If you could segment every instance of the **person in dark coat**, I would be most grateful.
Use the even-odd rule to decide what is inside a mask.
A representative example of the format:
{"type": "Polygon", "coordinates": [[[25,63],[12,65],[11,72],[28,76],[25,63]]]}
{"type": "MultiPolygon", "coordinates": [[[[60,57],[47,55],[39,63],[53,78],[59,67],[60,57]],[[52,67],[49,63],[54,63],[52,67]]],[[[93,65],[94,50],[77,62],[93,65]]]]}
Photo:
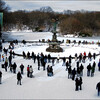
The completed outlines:
{"type": "Polygon", "coordinates": [[[1,85],[2,74],[1,70],[0,73],[0,83],[1,85]]]}
{"type": "Polygon", "coordinates": [[[77,67],[77,76],[80,76],[80,67],[77,67]]]}
{"type": "Polygon", "coordinates": [[[93,65],[94,69],[94,73],[95,71],[96,64],[94,60],[92,67],[93,65]]]}
{"type": "Polygon", "coordinates": [[[23,57],[25,60],[26,55],[24,51],[23,52],[23,57]]]}
{"type": "Polygon", "coordinates": [[[79,79],[77,77],[75,80],[75,87],[76,85],[75,91],[78,91],[79,81],[79,79]]]}
{"type": "Polygon", "coordinates": [[[53,76],[54,75],[52,65],[50,68],[51,76],[53,76]]]}
{"type": "Polygon", "coordinates": [[[92,65],[91,70],[91,77],[95,76],[94,75],[95,69],[92,65]]]}
{"type": "Polygon", "coordinates": [[[43,72],[45,69],[46,64],[45,61],[42,62],[43,68],[43,72]]]}
{"type": "Polygon", "coordinates": [[[82,77],[80,77],[79,80],[79,85],[81,91],[82,89],[82,85],[83,81],[82,83],[82,77]]]}
{"type": "Polygon", "coordinates": [[[64,56],[63,61],[62,67],[63,66],[65,66],[66,58],[64,56]]]}
{"type": "Polygon", "coordinates": [[[14,61],[13,68],[13,73],[16,73],[16,68],[17,66],[15,62],[14,61]]]}
{"type": "Polygon", "coordinates": [[[87,67],[87,76],[90,76],[91,66],[90,62],[89,65],[87,67]]]}
{"type": "Polygon", "coordinates": [[[67,60],[66,65],[66,71],[67,71],[69,64],[67,60]]]}
{"type": "Polygon", "coordinates": [[[72,58],[70,54],[69,59],[69,65],[71,65],[71,62],[72,58]]]}
{"type": "Polygon", "coordinates": [[[47,76],[49,76],[50,68],[49,64],[47,67],[47,76]]]}
{"type": "Polygon", "coordinates": [[[76,79],[75,78],[76,72],[75,67],[72,71],[72,80],[76,79]]]}
{"type": "Polygon", "coordinates": [[[70,65],[68,68],[68,79],[71,78],[72,70],[70,65]]]}
{"type": "Polygon", "coordinates": [[[100,72],[100,59],[98,65],[98,69],[100,72]]]}
{"type": "Polygon", "coordinates": [[[8,60],[9,58],[9,66],[11,66],[12,58],[12,56],[9,56],[8,60]]]}
{"type": "Polygon", "coordinates": [[[36,61],[36,54],[34,54],[34,64],[36,61]]]}
{"type": "Polygon", "coordinates": [[[47,69],[47,75],[49,76],[53,76],[53,70],[52,66],[49,66],[48,64],[47,69]]]}
{"type": "Polygon", "coordinates": [[[38,60],[38,70],[40,70],[40,60],[38,60]]]}
{"type": "Polygon", "coordinates": [[[10,68],[11,74],[13,70],[13,63],[12,65],[11,63],[10,68]]]}
{"type": "Polygon", "coordinates": [[[20,66],[21,74],[23,74],[24,66],[22,63],[20,66]]]}
{"type": "Polygon", "coordinates": [[[79,67],[79,61],[77,61],[76,66],[79,67]]]}
{"type": "Polygon", "coordinates": [[[93,53],[93,57],[95,61],[96,55],[96,53],[93,53]]]}
{"type": "Polygon", "coordinates": [[[100,82],[98,82],[96,86],[96,88],[98,91],[98,97],[100,93],[100,82]]]}
{"type": "Polygon", "coordinates": [[[88,54],[88,60],[89,58],[91,62],[91,58],[92,56],[90,52],[88,54]]]}
{"type": "Polygon", "coordinates": [[[18,72],[17,75],[17,86],[20,82],[20,85],[22,85],[21,82],[22,77],[20,72],[18,72]]]}
{"type": "Polygon", "coordinates": [[[34,59],[34,52],[32,52],[32,59],[34,59]]]}
{"type": "Polygon", "coordinates": [[[83,61],[82,60],[82,56],[80,52],[79,58],[79,62],[83,61]]]}
{"type": "Polygon", "coordinates": [[[80,75],[83,76],[83,71],[84,67],[81,63],[80,70],[80,75]]]}
{"type": "Polygon", "coordinates": [[[48,63],[52,62],[51,61],[51,56],[52,55],[48,54],[48,63]]]}
{"type": "Polygon", "coordinates": [[[7,72],[8,60],[6,56],[5,62],[4,66],[5,64],[5,71],[7,72]]]}
{"type": "Polygon", "coordinates": [[[53,57],[52,60],[52,66],[54,66],[55,59],[53,57]]]}
{"type": "Polygon", "coordinates": [[[29,60],[30,58],[30,52],[28,50],[27,57],[29,60]]]}

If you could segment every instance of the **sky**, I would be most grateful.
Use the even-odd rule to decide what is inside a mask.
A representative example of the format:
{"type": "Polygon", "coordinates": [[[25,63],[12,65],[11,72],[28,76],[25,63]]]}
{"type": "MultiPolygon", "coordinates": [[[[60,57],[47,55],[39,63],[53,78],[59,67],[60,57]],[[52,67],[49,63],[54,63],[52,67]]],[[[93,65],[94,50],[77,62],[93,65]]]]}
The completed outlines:
{"type": "Polygon", "coordinates": [[[84,0],[76,0],[78,1],[74,0],[66,0],[68,1],[64,0],[3,0],[11,9],[11,11],[24,10],[26,10],[30,11],[40,9],[42,7],[46,6],[50,6],[54,11],[61,12],[65,10],[74,10],[72,11],[78,10],[82,10],[82,9],[90,11],[100,11],[100,1],[98,0],[92,1],[94,0],[85,1],[87,0],[82,1],[84,0]]]}

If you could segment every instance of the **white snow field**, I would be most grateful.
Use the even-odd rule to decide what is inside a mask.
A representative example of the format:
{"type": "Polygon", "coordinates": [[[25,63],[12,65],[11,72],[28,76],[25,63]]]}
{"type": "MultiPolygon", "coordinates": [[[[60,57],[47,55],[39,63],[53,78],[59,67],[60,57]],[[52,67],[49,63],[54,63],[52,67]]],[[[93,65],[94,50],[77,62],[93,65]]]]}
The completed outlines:
{"type": "MultiPolygon", "coordinates": [[[[17,63],[17,72],[20,70],[19,67],[22,63],[25,65],[24,71],[24,75],[22,75],[22,85],[17,85],[17,78],[16,80],[17,75],[10,72],[9,67],[7,72],[0,66],[0,70],[2,71],[3,75],[2,80],[2,84],[0,84],[0,99],[100,99],[100,95],[98,98],[97,94],[96,85],[100,80],[100,73],[98,70],[98,65],[97,65],[100,58],[100,54],[99,56],[97,56],[95,60],[96,62],[96,69],[94,75],[94,77],[87,77],[87,70],[86,68],[89,63],[93,64],[94,59],[91,60],[93,61],[88,61],[90,60],[86,59],[86,63],[81,63],[84,65],[83,78],[82,90],[76,91],[75,90],[75,81],[72,81],[72,79],[68,79],[68,71],[65,71],[66,67],[64,66],[62,66],[62,60],[58,63],[57,64],[55,60],[55,64],[53,67],[54,72],[54,76],[52,77],[48,77],[47,74],[47,70],[43,71],[43,70],[42,66],[39,71],[38,69],[37,63],[36,61],[35,65],[32,59],[28,60],[29,59],[23,59],[23,57],[14,56],[16,57],[11,61],[17,63]],[[34,70],[33,75],[35,76],[32,78],[27,78],[27,73],[26,68],[27,70],[27,65],[32,65],[32,66],[34,70]]],[[[84,53],[84,50],[88,55],[88,52],[94,53],[95,52],[96,54],[100,53],[100,48],[99,46],[95,44],[88,45],[68,44],[64,43],[60,45],[64,50],[64,52],[62,53],[50,53],[52,57],[54,57],[60,55],[60,57],[67,57],[70,55],[74,56],[76,52],[77,53],[84,53]]],[[[21,40],[25,39],[26,40],[32,40],[47,39],[52,38],[52,33],[48,32],[41,33],[23,32],[11,32],[9,36],[8,33],[5,33],[3,37],[6,39],[11,40],[16,39],[21,40]]],[[[44,44],[36,43],[38,44],[29,43],[31,44],[27,43],[28,44],[24,45],[20,43],[17,45],[15,45],[15,50],[14,48],[15,53],[22,54],[22,51],[25,51],[27,54],[28,50],[31,54],[32,51],[37,54],[42,52],[45,54],[50,54],[47,52],[46,51],[47,46],[48,48],[48,44],[44,44]]],[[[95,41],[95,42],[99,41],[99,37],[98,39],[88,38],[72,38],[58,37],[58,40],[65,40],[67,39],[74,40],[74,39],[78,41],[79,40],[95,41]]],[[[72,68],[76,67],[76,62],[73,58],[72,63],[72,68]]],[[[3,43],[3,47],[8,48],[9,43],[3,43]]],[[[47,63],[46,66],[46,68],[48,64],[51,65],[51,63],[47,63]]],[[[1,60],[0,65],[3,63],[3,61],[2,61],[1,60]]]]}

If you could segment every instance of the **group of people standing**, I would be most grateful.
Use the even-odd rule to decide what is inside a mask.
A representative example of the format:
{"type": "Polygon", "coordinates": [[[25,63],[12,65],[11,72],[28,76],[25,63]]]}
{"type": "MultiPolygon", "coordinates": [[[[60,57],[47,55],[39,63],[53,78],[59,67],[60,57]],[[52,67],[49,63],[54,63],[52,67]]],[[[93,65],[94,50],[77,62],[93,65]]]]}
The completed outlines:
{"type": "MultiPolygon", "coordinates": [[[[62,58],[63,62],[62,66],[66,66],[66,71],[68,71],[68,79],[70,78],[75,81],[75,90],[78,91],[80,87],[80,90],[82,90],[82,83],[83,85],[82,79],[84,66],[83,65],[81,62],[85,63],[86,61],[86,57],[91,61],[92,58],[92,56],[95,61],[96,55],[94,52],[93,55],[89,52],[88,55],[89,56],[86,56],[86,53],[85,51],[83,54],[81,52],[79,56],[78,57],[76,52],[74,59],[75,57],[76,64],[76,68],[73,68],[72,70],[72,61],[73,57],[70,55],[68,58],[69,62],[68,60],[67,62],[65,57],[62,58]]],[[[24,59],[28,59],[32,58],[34,63],[36,63],[36,59],[37,60],[38,68],[38,70],[40,70],[40,66],[44,67],[43,68],[44,71],[46,68],[46,64],[48,63],[52,63],[52,66],[48,65],[47,68],[47,76],[52,76],[54,75],[53,68],[55,59],[57,59],[57,63],[59,63],[59,61],[60,57],[58,57],[54,59],[52,58],[50,54],[46,55],[42,54],[44,53],[38,54],[37,55],[33,52],[32,51],[31,55],[29,51],[26,55],[24,51],[23,50],[23,55],[24,59]]],[[[17,64],[14,61],[14,64],[12,64],[12,53],[9,54],[11,55],[7,58],[6,56],[4,65],[5,71],[7,71],[7,67],[9,68],[10,66],[10,71],[14,73],[16,73],[17,64]]],[[[94,75],[96,64],[94,60],[93,64],[92,66],[90,62],[89,65],[87,67],[87,76],[94,76],[94,75]]],[[[18,71],[17,76],[17,84],[20,84],[21,85],[22,74],[24,74],[24,66],[22,63],[20,66],[20,71],[18,71]]],[[[33,70],[32,65],[28,65],[27,68],[27,77],[33,78],[31,77],[33,77],[32,73],[33,75],[33,70]]],[[[100,88],[100,84],[97,84],[96,88],[98,89],[98,94],[99,96],[100,88]]],[[[0,70],[0,85],[1,83],[2,73],[0,70]]],[[[98,65],[98,69],[100,72],[100,59],[98,65]]],[[[5,52],[7,56],[7,53],[5,49],[4,48],[5,52]]]]}

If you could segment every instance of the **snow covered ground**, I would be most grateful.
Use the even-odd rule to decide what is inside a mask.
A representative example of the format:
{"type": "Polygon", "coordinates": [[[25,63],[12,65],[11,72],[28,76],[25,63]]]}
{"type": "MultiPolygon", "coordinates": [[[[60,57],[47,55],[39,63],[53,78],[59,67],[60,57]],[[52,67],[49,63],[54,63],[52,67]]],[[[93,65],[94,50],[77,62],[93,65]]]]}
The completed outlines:
{"type": "MultiPolygon", "coordinates": [[[[69,72],[65,71],[65,66],[62,66],[62,60],[58,63],[55,62],[55,66],[53,66],[54,74],[54,76],[52,77],[48,77],[47,74],[46,69],[44,72],[42,66],[38,72],[37,63],[37,61],[34,65],[32,58],[31,60],[25,59],[23,59],[23,57],[14,56],[16,57],[12,61],[17,63],[17,73],[20,69],[19,68],[22,62],[25,66],[24,73],[22,80],[22,84],[21,86],[17,85],[16,74],[11,73],[8,68],[8,72],[4,72],[6,71],[0,67],[0,70],[2,70],[3,76],[2,80],[2,84],[0,86],[0,99],[100,99],[100,97],[97,96],[96,84],[100,81],[100,72],[98,71],[98,67],[97,65],[100,58],[100,56],[96,57],[95,62],[96,60],[96,70],[94,76],[95,77],[87,77],[87,72],[86,68],[89,63],[91,63],[92,64],[94,60],[90,61],[87,59],[86,58],[86,63],[82,63],[84,66],[83,79],[82,90],[80,91],[75,91],[75,81],[73,81],[70,79],[68,79],[68,73],[69,72]],[[27,73],[26,71],[27,65],[32,65],[34,72],[33,71],[34,78],[27,78],[27,73]]],[[[73,57],[75,54],[76,53],[82,53],[85,51],[88,55],[88,52],[94,53],[94,51],[97,55],[100,51],[100,47],[94,44],[88,45],[83,45],[81,44],[80,46],[76,44],[77,45],[70,44],[70,45],[65,43],[60,46],[64,49],[64,52],[62,53],[51,53],[50,52],[51,56],[58,56],[58,54],[61,56],[59,57],[67,57],[71,54],[73,57]]],[[[10,40],[14,39],[23,40],[23,39],[28,40],[35,40],[52,38],[52,33],[48,32],[43,33],[21,32],[20,33],[16,32],[12,32],[9,36],[8,33],[5,33],[5,36],[2,36],[6,39],[10,40]]],[[[33,50],[35,54],[43,52],[44,54],[48,54],[49,53],[44,50],[48,47],[48,44],[39,44],[35,45],[31,43],[31,44],[26,43],[28,44],[24,45],[22,44],[16,45],[14,50],[16,54],[17,53],[22,54],[23,49],[27,54],[28,51],[32,52],[33,50]],[[41,46],[36,46],[39,45],[41,46]]],[[[69,38],[72,40],[76,39],[77,41],[79,40],[96,41],[96,42],[100,40],[96,38],[95,39],[91,38],[89,39],[88,37],[87,39],[83,38],[69,38]]],[[[72,66],[73,68],[76,67],[76,62],[73,58],[72,62],[72,66]]],[[[59,40],[65,40],[68,38],[62,37],[58,37],[59,40]]],[[[3,46],[4,47],[8,48],[8,43],[4,43],[3,46]]],[[[51,65],[51,63],[47,63],[46,67],[48,64],[51,65]]],[[[0,62],[1,65],[4,62],[0,62]]]]}

